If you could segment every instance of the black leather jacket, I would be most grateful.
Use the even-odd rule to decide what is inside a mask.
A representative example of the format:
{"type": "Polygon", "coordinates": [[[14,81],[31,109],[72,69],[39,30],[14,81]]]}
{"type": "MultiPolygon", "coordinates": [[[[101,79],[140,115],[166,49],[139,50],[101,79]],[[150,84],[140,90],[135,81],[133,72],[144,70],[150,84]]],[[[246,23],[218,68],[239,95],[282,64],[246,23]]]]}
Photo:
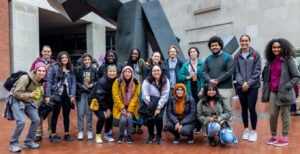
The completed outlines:
{"type": "Polygon", "coordinates": [[[96,98],[100,105],[100,110],[105,111],[108,109],[112,110],[113,106],[112,89],[113,81],[114,83],[115,79],[111,79],[106,76],[103,76],[103,77],[99,79],[94,87],[92,92],[90,95],[90,99],[89,103],[91,103],[91,99],[96,98]]]}

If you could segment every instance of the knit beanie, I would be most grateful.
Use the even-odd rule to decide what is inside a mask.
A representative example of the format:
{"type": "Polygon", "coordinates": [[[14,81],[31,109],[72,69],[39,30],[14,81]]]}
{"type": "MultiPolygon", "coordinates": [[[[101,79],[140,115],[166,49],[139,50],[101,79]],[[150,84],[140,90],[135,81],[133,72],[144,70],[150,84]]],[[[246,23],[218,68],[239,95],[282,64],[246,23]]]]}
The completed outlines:
{"type": "Polygon", "coordinates": [[[33,72],[35,72],[41,67],[45,67],[43,68],[47,69],[46,65],[42,62],[39,62],[35,64],[33,72]]]}

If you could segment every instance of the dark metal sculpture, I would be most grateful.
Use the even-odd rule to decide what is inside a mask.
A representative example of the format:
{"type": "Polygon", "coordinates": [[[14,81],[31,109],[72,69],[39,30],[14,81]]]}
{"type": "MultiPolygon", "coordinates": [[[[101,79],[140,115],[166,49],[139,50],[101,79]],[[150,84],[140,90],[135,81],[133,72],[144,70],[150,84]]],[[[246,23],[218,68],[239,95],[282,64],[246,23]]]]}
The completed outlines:
{"type": "MultiPolygon", "coordinates": [[[[149,42],[153,51],[159,51],[162,53],[163,59],[168,57],[168,47],[171,45],[176,45],[179,49],[179,53],[178,58],[183,61],[185,61],[185,59],[176,37],[158,0],[154,1],[146,2],[142,4],[137,0],[133,0],[124,4],[117,0],[48,0],[49,4],[68,19],[74,22],[92,11],[117,27],[116,38],[116,50],[122,62],[126,60],[131,49],[137,48],[141,50],[142,56],[144,58],[148,57],[147,52],[147,43],[149,42]]],[[[225,38],[225,49],[232,54],[237,48],[237,41],[235,37],[225,38]]]]}

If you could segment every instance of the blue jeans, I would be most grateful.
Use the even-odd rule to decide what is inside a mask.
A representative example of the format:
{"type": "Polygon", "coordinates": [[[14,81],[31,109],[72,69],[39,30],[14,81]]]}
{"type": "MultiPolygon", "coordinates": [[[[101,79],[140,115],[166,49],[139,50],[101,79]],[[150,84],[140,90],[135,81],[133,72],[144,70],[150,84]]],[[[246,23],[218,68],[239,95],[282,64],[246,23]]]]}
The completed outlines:
{"type": "Polygon", "coordinates": [[[30,120],[31,118],[31,123],[28,134],[27,135],[25,140],[23,141],[26,143],[33,142],[35,138],[36,132],[40,122],[40,119],[37,110],[32,104],[28,103],[24,103],[24,105],[22,108],[22,103],[18,102],[20,101],[15,101],[14,103],[13,101],[12,109],[13,115],[16,121],[16,126],[14,130],[14,132],[10,140],[10,144],[19,143],[19,138],[24,128],[26,121],[26,115],[30,120]]]}
{"type": "Polygon", "coordinates": [[[83,132],[84,128],[84,115],[86,115],[87,131],[93,132],[92,131],[92,111],[89,107],[88,98],[88,94],[82,92],[79,103],[78,101],[77,104],[77,109],[78,125],[78,132],[83,132]]]}
{"type": "Polygon", "coordinates": [[[120,120],[119,123],[119,134],[123,136],[124,136],[124,133],[127,128],[127,134],[128,136],[132,135],[132,129],[133,127],[132,122],[132,118],[133,114],[128,118],[124,115],[121,114],[120,120]]]}

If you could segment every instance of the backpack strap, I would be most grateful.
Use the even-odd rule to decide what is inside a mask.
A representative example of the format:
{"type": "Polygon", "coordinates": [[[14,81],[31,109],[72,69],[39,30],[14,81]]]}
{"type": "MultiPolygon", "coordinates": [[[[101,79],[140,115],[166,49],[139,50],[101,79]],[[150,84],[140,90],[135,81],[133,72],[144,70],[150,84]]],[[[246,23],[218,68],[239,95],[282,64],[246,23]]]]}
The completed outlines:
{"type": "Polygon", "coordinates": [[[227,64],[229,61],[229,54],[228,53],[223,51],[224,53],[224,60],[223,58],[224,62],[223,64],[223,68],[226,72],[227,64]]]}
{"type": "Polygon", "coordinates": [[[32,81],[31,77],[27,74],[28,80],[29,82],[27,86],[26,85],[26,89],[31,85],[32,81]]]}

